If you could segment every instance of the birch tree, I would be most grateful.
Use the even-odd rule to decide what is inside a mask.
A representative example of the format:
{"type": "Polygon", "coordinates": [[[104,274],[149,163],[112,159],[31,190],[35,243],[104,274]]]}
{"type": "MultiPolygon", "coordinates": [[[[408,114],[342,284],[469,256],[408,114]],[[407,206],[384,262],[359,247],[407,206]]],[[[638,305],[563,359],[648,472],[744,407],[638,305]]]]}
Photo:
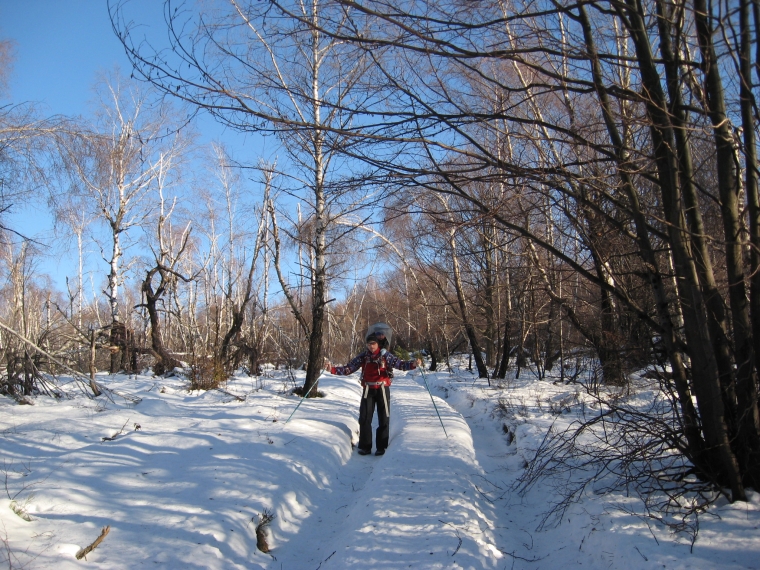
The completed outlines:
{"type": "MultiPolygon", "coordinates": [[[[308,226],[309,232],[291,223],[290,236],[309,250],[312,262],[298,269],[306,274],[310,292],[309,315],[298,315],[302,309],[295,304],[290,305],[308,340],[307,372],[304,389],[312,395],[322,368],[323,332],[331,267],[331,252],[341,233],[333,231],[332,219],[339,213],[357,208],[364,195],[347,176],[346,154],[338,154],[356,142],[346,138],[355,114],[344,109],[362,106],[371,93],[357,88],[369,58],[352,46],[320,32],[319,25],[323,18],[339,27],[346,23],[341,7],[329,0],[294,0],[279,8],[267,3],[232,0],[227,3],[209,3],[208,10],[196,14],[183,7],[176,10],[172,2],[165,2],[166,22],[171,43],[165,51],[146,43],[128,14],[128,3],[111,2],[112,21],[138,76],[167,93],[208,112],[225,125],[244,132],[275,133],[288,160],[281,160],[281,194],[292,198],[280,211],[283,218],[292,208],[293,199],[305,205],[302,226],[308,226]],[[289,17],[291,12],[299,14],[298,18],[289,17]]],[[[280,281],[285,290],[292,286],[287,275],[280,281]]]]}
{"type": "MultiPolygon", "coordinates": [[[[174,174],[188,141],[177,133],[170,110],[167,106],[151,107],[145,93],[123,80],[114,78],[101,84],[98,89],[99,103],[94,120],[61,142],[61,150],[67,161],[70,171],[91,218],[98,221],[104,230],[104,239],[99,242],[102,258],[108,264],[107,285],[103,292],[108,302],[111,332],[114,346],[124,349],[124,321],[125,309],[120,304],[120,290],[125,278],[125,251],[131,244],[130,231],[144,223],[156,211],[157,203],[151,196],[159,181],[165,182],[174,174]]],[[[112,358],[111,371],[115,372],[120,364],[120,354],[115,351],[112,358]]]]}

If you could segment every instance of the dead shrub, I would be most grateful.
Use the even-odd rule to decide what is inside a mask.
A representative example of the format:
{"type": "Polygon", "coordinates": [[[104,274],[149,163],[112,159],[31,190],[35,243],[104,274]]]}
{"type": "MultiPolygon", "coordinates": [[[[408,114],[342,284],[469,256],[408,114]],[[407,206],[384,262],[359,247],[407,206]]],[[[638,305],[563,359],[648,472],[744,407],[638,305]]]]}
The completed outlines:
{"type": "Polygon", "coordinates": [[[266,554],[270,551],[267,538],[267,529],[275,517],[271,510],[265,509],[258,517],[258,521],[255,529],[257,541],[257,549],[266,554]]]}
{"type": "Polygon", "coordinates": [[[190,386],[190,390],[209,390],[216,389],[223,385],[228,379],[228,375],[223,365],[218,358],[202,358],[195,359],[191,365],[189,374],[190,386]]]}

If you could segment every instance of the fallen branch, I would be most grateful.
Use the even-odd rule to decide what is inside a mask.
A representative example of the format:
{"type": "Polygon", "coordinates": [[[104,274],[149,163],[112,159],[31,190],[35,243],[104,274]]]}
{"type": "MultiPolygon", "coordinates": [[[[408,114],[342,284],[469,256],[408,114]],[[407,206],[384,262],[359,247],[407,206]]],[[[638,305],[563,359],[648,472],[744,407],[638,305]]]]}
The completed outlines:
{"type": "Polygon", "coordinates": [[[125,394],[109,389],[70,367],[7,325],[0,321],[0,327],[19,339],[47,358],[52,362],[56,364],[72,374],[79,388],[89,398],[93,398],[86,388],[89,387],[94,390],[97,388],[100,392],[105,394],[108,399],[113,403],[112,393],[126,400],[136,404],[142,399],[131,394],[125,394]]]}
{"type": "Polygon", "coordinates": [[[113,435],[114,436],[107,437],[103,437],[102,436],[101,441],[112,441],[116,439],[117,437],[123,433],[124,429],[129,421],[129,419],[127,419],[127,420],[120,430],[120,431],[113,435]]]}
{"type": "Polygon", "coordinates": [[[216,388],[216,391],[217,390],[240,401],[246,401],[246,397],[233,394],[226,390],[221,388],[216,388]]]}
{"type": "Polygon", "coordinates": [[[86,557],[86,555],[93,551],[103,540],[110,530],[110,524],[102,529],[100,534],[93,543],[76,553],[76,558],[79,560],[86,557]]]}

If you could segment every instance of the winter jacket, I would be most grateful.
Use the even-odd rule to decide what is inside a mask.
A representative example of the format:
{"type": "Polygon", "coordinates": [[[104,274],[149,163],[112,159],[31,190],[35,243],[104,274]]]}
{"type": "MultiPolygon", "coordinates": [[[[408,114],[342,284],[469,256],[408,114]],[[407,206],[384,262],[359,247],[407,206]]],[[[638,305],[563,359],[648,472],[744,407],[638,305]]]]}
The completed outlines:
{"type": "Polygon", "coordinates": [[[361,368],[362,372],[361,382],[363,386],[367,386],[375,390],[381,386],[390,386],[392,381],[389,373],[391,369],[408,370],[412,370],[416,368],[416,360],[404,361],[384,349],[379,349],[376,353],[370,353],[367,349],[350,361],[346,366],[334,367],[331,368],[331,373],[337,375],[347,375],[352,373],[361,368]]]}

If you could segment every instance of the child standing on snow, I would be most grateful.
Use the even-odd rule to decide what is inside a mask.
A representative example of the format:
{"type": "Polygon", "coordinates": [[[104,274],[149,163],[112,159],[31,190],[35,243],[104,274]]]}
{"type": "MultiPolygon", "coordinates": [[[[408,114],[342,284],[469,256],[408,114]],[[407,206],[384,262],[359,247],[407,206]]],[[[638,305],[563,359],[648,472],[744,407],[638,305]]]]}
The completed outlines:
{"type": "Polygon", "coordinates": [[[358,453],[363,456],[372,452],[372,433],[371,426],[376,405],[379,423],[376,433],[376,455],[383,455],[388,445],[389,435],[390,393],[391,376],[390,371],[394,368],[401,370],[411,370],[422,364],[421,359],[403,361],[380,346],[380,342],[387,344],[384,335],[382,340],[373,332],[366,337],[367,349],[349,362],[346,366],[334,367],[327,361],[326,368],[333,375],[348,375],[362,368],[361,383],[364,389],[360,407],[359,423],[360,431],[358,453]]]}

